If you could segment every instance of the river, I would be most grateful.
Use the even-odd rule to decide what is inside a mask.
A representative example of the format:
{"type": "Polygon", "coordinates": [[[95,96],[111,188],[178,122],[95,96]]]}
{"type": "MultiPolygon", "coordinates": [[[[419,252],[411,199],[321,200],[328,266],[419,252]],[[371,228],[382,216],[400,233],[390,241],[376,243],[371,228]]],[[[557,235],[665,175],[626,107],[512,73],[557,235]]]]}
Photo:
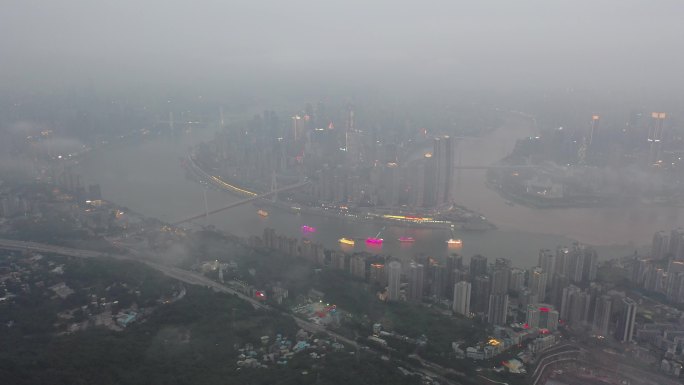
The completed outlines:
{"type": "MultiPolygon", "coordinates": [[[[396,256],[405,262],[418,253],[438,257],[455,251],[467,258],[481,253],[491,259],[499,257],[511,258],[515,266],[528,267],[536,264],[539,249],[571,244],[575,240],[596,246],[602,259],[633,253],[636,245],[648,244],[655,230],[668,230],[682,224],[682,210],[654,207],[571,209],[535,209],[518,205],[510,206],[495,192],[485,187],[485,172],[481,170],[463,170],[456,178],[456,202],[480,212],[497,225],[499,229],[482,232],[459,231],[456,236],[464,241],[461,249],[448,249],[445,241],[452,236],[449,230],[415,229],[400,227],[387,227],[381,236],[386,240],[381,249],[370,248],[359,241],[353,250],[365,250],[396,256]],[[396,240],[402,236],[412,236],[417,240],[411,244],[402,244],[396,240]]],[[[180,161],[190,147],[213,136],[213,129],[182,134],[176,137],[155,136],[131,143],[112,145],[93,152],[80,162],[79,171],[86,183],[100,183],[104,198],[143,214],[169,222],[204,212],[204,186],[187,178],[180,161]]],[[[383,224],[304,214],[294,214],[271,207],[268,218],[259,216],[255,207],[248,204],[219,213],[197,222],[211,225],[239,236],[261,235],[264,228],[271,227],[281,234],[299,237],[301,225],[314,226],[318,231],[305,236],[330,248],[341,248],[337,241],[341,237],[372,237],[383,228],[383,224]]],[[[531,134],[533,129],[527,119],[516,117],[508,120],[506,125],[480,138],[461,139],[457,146],[463,165],[487,165],[495,162],[509,152],[517,139],[531,134]]],[[[240,199],[225,192],[209,189],[206,194],[209,210],[240,199]]]]}

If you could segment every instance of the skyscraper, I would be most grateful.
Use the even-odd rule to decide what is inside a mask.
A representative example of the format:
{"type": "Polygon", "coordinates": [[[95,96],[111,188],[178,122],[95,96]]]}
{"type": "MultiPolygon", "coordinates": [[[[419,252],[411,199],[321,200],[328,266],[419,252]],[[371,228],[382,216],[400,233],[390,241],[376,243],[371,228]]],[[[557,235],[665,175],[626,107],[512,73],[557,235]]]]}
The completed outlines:
{"type": "Polygon", "coordinates": [[[516,292],[520,292],[524,288],[525,278],[525,270],[515,268],[511,270],[509,285],[509,290],[516,292]]]}
{"type": "Polygon", "coordinates": [[[595,250],[588,248],[584,250],[584,257],[582,277],[582,282],[592,282],[596,280],[597,269],[598,259],[598,255],[595,250]]]}
{"type": "Polygon", "coordinates": [[[488,310],[488,305],[490,293],[490,277],[485,275],[481,275],[476,277],[472,281],[471,310],[476,313],[486,313],[488,310]]]}
{"type": "Polygon", "coordinates": [[[492,271],[490,278],[491,278],[491,289],[490,293],[493,295],[506,294],[508,290],[510,278],[510,269],[504,266],[505,267],[495,267],[492,271]]]}
{"type": "Polygon", "coordinates": [[[409,293],[408,298],[410,301],[419,302],[422,300],[424,287],[424,265],[416,263],[411,263],[409,267],[409,293]]]}
{"type": "Polygon", "coordinates": [[[470,261],[470,274],[472,278],[483,275],[487,275],[487,258],[479,254],[472,257],[470,261]]]}
{"type": "Polygon", "coordinates": [[[684,229],[679,228],[671,231],[669,240],[668,251],[671,256],[675,259],[684,259],[684,229]]]}
{"type": "Polygon", "coordinates": [[[659,231],[654,234],[652,242],[651,253],[652,258],[656,260],[664,259],[669,251],[669,235],[664,231],[659,231]]]}
{"type": "Polygon", "coordinates": [[[574,247],[566,257],[566,274],[572,282],[581,282],[583,274],[584,268],[584,255],[578,247],[574,247]]]}
{"type": "Polygon", "coordinates": [[[443,137],[438,137],[434,139],[434,146],[433,155],[436,161],[436,184],[437,188],[436,197],[436,202],[438,205],[450,202],[452,198],[454,163],[455,156],[453,145],[453,139],[447,135],[443,137]]]}
{"type": "Polygon", "coordinates": [[[379,285],[382,287],[386,286],[388,282],[387,273],[385,269],[385,264],[376,262],[370,264],[370,281],[379,285]]]}
{"type": "Polygon", "coordinates": [[[628,342],[632,341],[635,325],[635,320],[637,309],[637,303],[630,298],[626,297],[622,299],[621,307],[622,307],[618,320],[618,322],[615,334],[616,339],[622,342],[628,342]]]}
{"type": "Polygon", "coordinates": [[[573,298],[576,294],[580,292],[580,288],[574,285],[571,285],[563,289],[562,300],[561,304],[560,315],[561,319],[566,320],[570,319],[570,314],[572,311],[572,302],[573,298]]]}
{"type": "Polygon", "coordinates": [[[447,274],[445,267],[435,263],[430,265],[430,296],[435,300],[440,300],[444,298],[445,286],[446,282],[447,274]]]}
{"type": "Polygon", "coordinates": [[[453,303],[452,308],[454,312],[463,315],[468,316],[470,313],[471,289],[471,283],[464,281],[460,281],[454,285],[453,303]]]}
{"type": "Polygon", "coordinates": [[[438,204],[437,197],[438,190],[437,178],[436,161],[432,155],[426,154],[422,160],[423,166],[423,170],[418,175],[420,187],[417,191],[422,194],[417,197],[420,201],[419,205],[423,207],[433,207],[438,204]]]}
{"type": "Polygon", "coordinates": [[[544,301],[546,296],[547,278],[547,273],[543,272],[541,268],[537,267],[531,271],[529,278],[529,282],[528,286],[531,292],[537,295],[538,301],[540,302],[544,301]]]}
{"type": "Polygon", "coordinates": [[[539,260],[538,265],[547,275],[547,285],[550,286],[553,284],[553,278],[556,271],[556,265],[557,255],[551,252],[551,250],[546,249],[542,249],[539,253],[539,260]]]}
{"type": "Polygon", "coordinates": [[[366,279],[366,266],[367,266],[365,258],[361,254],[357,254],[352,256],[350,260],[350,273],[356,277],[366,279]]]}
{"type": "Polygon", "coordinates": [[[608,335],[611,318],[612,300],[610,296],[604,295],[597,298],[595,305],[593,321],[593,327],[595,332],[599,335],[604,336],[608,335]]]}
{"type": "Polygon", "coordinates": [[[497,325],[504,325],[506,322],[508,310],[508,294],[491,294],[489,298],[488,311],[488,317],[487,319],[490,324],[497,325]]]}
{"type": "Polygon", "coordinates": [[[460,275],[460,271],[462,268],[462,256],[455,254],[451,254],[446,257],[445,263],[446,275],[446,281],[445,285],[447,292],[447,298],[453,299],[453,291],[451,291],[455,283],[461,280],[460,277],[456,277],[457,274],[460,275]]]}
{"type": "Polygon", "coordinates": [[[391,301],[398,301],[400,298],[400,289],[401,267],[401,263],[397,261],[391,261],[388,265],[388,299],[391,301]]]}

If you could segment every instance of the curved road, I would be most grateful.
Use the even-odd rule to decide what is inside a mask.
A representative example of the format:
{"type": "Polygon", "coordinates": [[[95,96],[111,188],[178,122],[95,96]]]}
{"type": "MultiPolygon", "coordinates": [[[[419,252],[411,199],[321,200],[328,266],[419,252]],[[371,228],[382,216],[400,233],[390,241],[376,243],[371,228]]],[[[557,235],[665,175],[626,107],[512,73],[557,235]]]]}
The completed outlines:
{"type": "MultiPolygon", "coordinates": [[[[214,281],[200,274],[175,267],[169,266],[127,255],[106,253],[97,251],[77,249],[28,241],[22,241],[0,238],[0,249],[20,251],[30,251],[63,255],[81,258],[113,258],[119,260],[129,260],[141,262],[154,269],[170,277],[189,284],[209,287],[216,291],[235,295],[251,304],[254,308],[266,310],[277,311],[270,307],[229,287],[214,281]]],[[[361,346],[355,341],[329,330],[324,327],[296,317],[286,312],[279,312],[283,316],[292,318],[299,327],[309,332],[315,333],[320,332],[325,333],[334,338],[357,349],[361,346]]],[[[421,360],[423,364],[428,364],[429,368],[417,368],[405,362],[401,363],[412,370],[440,380],[440,382],[455,385],[453,381],[444,378],[442,374],[454,371],[428,361],[421,360]]],[[[370,350],[369,351],[379,356],[382,352],[370,350]]]]}

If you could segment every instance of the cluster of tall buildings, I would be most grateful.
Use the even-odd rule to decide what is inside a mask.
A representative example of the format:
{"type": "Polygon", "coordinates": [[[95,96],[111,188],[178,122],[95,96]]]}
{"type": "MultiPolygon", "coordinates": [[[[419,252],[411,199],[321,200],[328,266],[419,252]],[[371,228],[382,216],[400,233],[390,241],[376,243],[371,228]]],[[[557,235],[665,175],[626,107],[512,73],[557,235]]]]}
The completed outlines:
{"type": "Polygon", "coordinates": [[[575,243],[571,248],[560,247],[554,252],[546,249],[540,250],[538,266],[525,270],[512,268],[506,259],[499,258],[491,265],[484,256],[475,256],[471,259],[467,277],[462,281],[455,283],[452,308],[455,313],[468,316],[479,316],[494,325],[504,325],[513,321],[524,322],[526,327],[553,330],[560,324],[579,330],[588,330],[600,335],[606,336],[612,333],[621,341],[630,341],[634,335],[636,304],[622,292],[609,291],[595,282],[597,271],[597,255],[593,249],[575,243]]]}
{"type": "Polygon", "coordinates": [[[431,149],[416,160],[407,155],[418,148],[413,138],[386,138],[376,131],[364,130],[357,121],[354,106],[348,105],[344,111],[333,116],[320,103],[315,109],[310,105],[290,118],[289,125],[270,111],[256,117],[249,124],[225,126],[222,132],[217,133],[213,141],[200,147],[195,157],[203,164],[217,167],[222,176],[239,184],[263,191],[270,189],[272,176],[276,173],[281,184],[296,182],[300,178],[307,177],[311,184],[293,194],[301,203],[356,204],[364,206],[393,207],[403,205],[419,208],[430,208],[452,202],[453,197],[456,145],[453,137],[438,136],[431,139],[425,135],[420,137],[421,145],[431,145],[431,149]]]}
{"type": "Polygon", "coordinates": [[[668,233],[663,231],[655,232],[653,239],[650,258],[639,258],[632,262],[632,282],[646,290],[663,294],[672,303],[684,303],[684,229],[677,228],[668,233]]]}
{"type": "Polygon", "coordinates": [[[585,330],[604,336],[613,335],[618,341],[630,342],[635,334],[637,304],[622,291],[608,290],[596,282],[597,256],[593,249],[577,244],[569,248],[559,247],[555,252],[545,249],[540,250],[538,266],[525,270],[512,267],[509,259],[499,257],[490,264],[485,256],[474,255],[467,266],[460,255],[452,254],[441,260],[421,255],[409,263],[364,252],[351,254],[329,250],[304,238],[300,239],[278,236],[273,229],[265,229],[262,239],[253,239],[254,246],[262,246],[307,259],[314,263],[345,271],[380,288],[381,298],[387,301],[434,302],[450,303],[454,313],[468,317],[478,317],[493,325],[504,326],[513,322],[524,323],[526,328],[553,331],[561,324],[576,330],[585,330]]]}
{"type": "Polygon", "coordinates": [[[325,250],[321,244],[315,243],[306,238],[296,238],[279,235],[271,228],[266,228],[263,232],[263,238],[253,237],[250,238],[250,244],[255,247],[265,247],[269,249],[275,250],[287,255],[295,257],[302,257],[316,264],[322,265],[325,261],[325,250]]]}

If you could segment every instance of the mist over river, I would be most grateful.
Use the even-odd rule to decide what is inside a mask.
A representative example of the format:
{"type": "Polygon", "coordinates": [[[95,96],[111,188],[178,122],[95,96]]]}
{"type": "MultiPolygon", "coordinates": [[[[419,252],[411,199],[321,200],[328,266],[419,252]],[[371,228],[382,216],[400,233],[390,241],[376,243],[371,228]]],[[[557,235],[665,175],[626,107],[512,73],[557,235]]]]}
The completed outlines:
{"type": "MultiPolygon", "coordinates": [[[[481,213],[499,228],[483,232],[459,230],[454,236],[463,240],[462,249],[449,249],[445,241],[453,236],[448,229],[419,229],[403,227],[387,227],[381,234],[385,241],[381,249],[370,248],[362,241],[350,249],[388,254],[407,260],[419,253],[439,257],[457,251],[467,258],[479,253],[491,259],[502,257],[510,258],[515,266],[528,267],[536,264],[539,249],[571,244],[574,240],[596,246],[601,259],[632,254],[636,247],[649,244],[654,232],[682,226],[684,217],[681,209],[645,205],[619,208],[584,208],[538,209],[508,204],[496,192],[485,187],[485,170],[462,170],[455,177],[456,202],[481,213]],[[402,235],[416,238],[413,244],[402,244],[398,240],[402,235]]],[[[213,136],[214,128],[174,136],[146,136],[143,140],[114,144],[94,151],[80,161],[78,169],[86,184],[97,183],[101,185],[103,198],[160,220],[170,222],[204,212],[204,186],[188,178],[180,162],[190,147],[213,136]]],[[[337,240],[342,237],[363,238],[375,236],[385,224],[306,214],[295,214],[270,207],[268,217],[260,217],[253,205],[247,204],[211,216],[208,222],[202,218],[197,224],[213,224],[218,228],[239,236],[261,235],[265,227],[272,227],[280,234],[300,237],[302,225],[314,226],[318,231],[305,236],[330,248],[341,249],[337,240]]],[[[517,116],[508,119],[504,125],[482,137],[459,140],[457,146],[462,165],[489,165],[499,160],[511,151],[517,139],[534,134],[533,124],[529,119],[517,116]]],[[[241,199],[226,192],[208,188],[207,201],[210,210],[241,199]]]]}

